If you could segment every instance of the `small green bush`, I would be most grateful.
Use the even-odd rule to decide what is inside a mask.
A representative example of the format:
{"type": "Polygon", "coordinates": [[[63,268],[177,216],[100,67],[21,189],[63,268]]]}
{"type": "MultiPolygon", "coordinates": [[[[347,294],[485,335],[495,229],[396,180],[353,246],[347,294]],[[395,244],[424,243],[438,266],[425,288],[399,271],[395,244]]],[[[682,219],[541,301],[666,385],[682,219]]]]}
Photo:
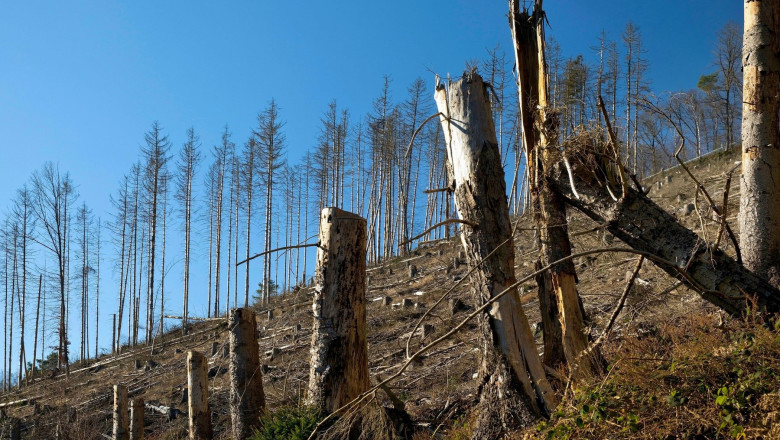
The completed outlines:
{"type": "Polygon", "coordinates": [[[266,414],[262,419],[263,425],[261,429],[253,434],[250,440],[306,440],[311,433],[322,418],[320,412],[314,409],[307,407],[291,407],[278,409],[276,412],[266,414]]]}

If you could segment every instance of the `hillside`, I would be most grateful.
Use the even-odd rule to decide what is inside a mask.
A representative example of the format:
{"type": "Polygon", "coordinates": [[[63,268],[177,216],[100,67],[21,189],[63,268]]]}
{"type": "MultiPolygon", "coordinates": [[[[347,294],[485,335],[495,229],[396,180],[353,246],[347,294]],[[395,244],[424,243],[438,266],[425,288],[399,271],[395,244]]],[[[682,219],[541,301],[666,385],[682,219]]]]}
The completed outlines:
{"type": "MultiPolygon", "coordinates": [[[[610,367],[607,377],[569,389],[557,415],[547,424],[539,425],[540,437],[711,438],[746,433],[748,438],[779,438],[780,432],[768,432],[777,417],[763,414],[780,403],[773,367],[780,358],[780,342],[776,334],[753,322],[730,319],[648,263],[642,269],[637,283],[604,349],[610,367]],[[727,397],[717,403],[718,392],[727,397]]],[[[4,436],[14,419],[19,419],[22,438],[54,438],[58,424],[64,439],[95,439],[105,437],[111,430],[111,385],[118,383],[127,384],[131,396],[146,399],[146,439],[186,439],[186,380],[185,351],[198,349],[210,357],[210,399],[217,439],[227,439],[229,427],[225,321],[213,320],[197,323],[186,338],[175,328],[149,346],[124,347],[118,356],[103,356],[86,365],[73,364],[70,375],[35,379],[30,385],[1,395],[4,436]]],[[[449,239],[423,245],[409,255],[388,260],[368,269],[369,364],[372,380],[389,374],[403,362],[408,339],[412,351],[460,323],[472,307],[459,240],[449,239]],[[453,293],[433,310],[434,303],[453,286],[453,293]],[[416,333],[411,332],[426,311],[431,311],[416,333]]],[[[480,357],[471,324],[448,341],[427,352],[421,364],[414,365],[391,387],[415,422],[427,431],[421,438],[457,438],[468,429],[468,410],[474,403],[473,372],[480,357]]],[[[310,287],[274,298],[270,308],[258,308],[265,394],[269,411],[297,406],[307,382],[311,326],[310,287]]],[[[592,323],[591,336],[598,337],[636,261],[636,256],[606,253],[577,259],[579,290],[592,323]]],[[[718,226],[701,195],[697,198],[692,180],[678,167],[645,180],[650,197],[710,242],[714,241],[718,226]]],[[[709,190],[714,200],[722,201],[726,172],[734,167],[735,155],[716,153],[690,163],[691,170],[709,190]]],[[[616,244],[611,236],[585,217],[570,211],[570,231],[576,252],[616,244]]],[[[537,253],[531,220],[519,217],[515,244],[517,277],[532,273],[537,253]]],[[[521,288],[523,304],[532,326],[540,321],[535,283],[530,281],[521,288]]],[[[739,182],[734,178],[728,202],[728,218],[733,228],[739,204],[739,182]]],[[[724,237],[721,247],[733,255],[735,247],[724,237]]],[[[517,436],[537,434],[536,429],[517,436]]]]}

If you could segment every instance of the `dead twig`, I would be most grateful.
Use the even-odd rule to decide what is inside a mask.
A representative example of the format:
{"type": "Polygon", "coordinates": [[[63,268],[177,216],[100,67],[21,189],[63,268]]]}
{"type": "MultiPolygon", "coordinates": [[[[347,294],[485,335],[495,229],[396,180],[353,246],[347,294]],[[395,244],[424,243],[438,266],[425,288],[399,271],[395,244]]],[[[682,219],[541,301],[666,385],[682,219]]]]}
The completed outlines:
{"type": "Polygon", "coordinates": [[[399,246],[402,246],[422,237],[436,228],[450,224],[464,224],[473,228],[477,228],[477,225],[469,221],[458,219],[448,219],[432,226],[421,233],[411,238],[400,243],[399,246]]]}

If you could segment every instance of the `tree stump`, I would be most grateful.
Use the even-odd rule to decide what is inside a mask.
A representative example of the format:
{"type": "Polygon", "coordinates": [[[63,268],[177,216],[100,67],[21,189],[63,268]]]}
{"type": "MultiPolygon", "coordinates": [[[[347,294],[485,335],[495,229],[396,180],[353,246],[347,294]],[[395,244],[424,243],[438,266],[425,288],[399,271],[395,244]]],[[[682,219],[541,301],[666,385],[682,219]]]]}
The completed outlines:
{"type": "Polygon", "coordinates": [[[253,430],[260,427],[260,416],[265,407],[265,398],[262,383],[262,373],[260,367],[256,314],[250,309],[246,308],[237,308],[230,311],[228,323],[230,346],[230,359],[229,363],[230,379],[230,407],[233,439],[244,440],[250,436],[253,430]]]}
{"type": "Polygon", "coordinates": [[[319,235],[320,246],[317,252],[316,285],[314,295],[311,359],[307,403],[326,412],[331,412],[353,399],[369,388],[366,330],[366,220],[354,214],[335,208],[326,208],[321,211],[319,235]]]}
{"type": "Polygon", "coordinates": [[[208,397],[207,360],[200,352],[194,351],[189,351],[187,355],[188,414],[189,422],[189,440],[211,440],[213,435],[211,420],[211,413],[209,408],[208,397]]]}
{"type": "Polygon", "coordinates": [[[129,440],[144,440],[144,398],[135,398],[130,403],[130,431],[129,440]]]}
{"type": "Polygon", "coordinates": [[[113,392],[114,396],[113,415],[113,436],[114,440],[129,440],[128,433],[128,404],[127,387],[123,385],[114,385],[113,392]]]}
{"type": "MultiPolygon", "coordinates": [[[[434,96],[439,112],[455,183],[454,199],[459,218],[477,226],[462,225],[460,236],[464,251],[472,267],[485,260],[471,276],[471,287],[476,307],[480,306],[515,283],[514,266],[514,243],[512,239],[504,176],[495,132],[487,86],[477,73],[467,73],[446,87],[438,83],[434,96]],[[493,251],[491,258],[484,259],[493,251]]],[[[478,318],[478,330],[482,347],[482,361],[478,371],[479,402],[477,419],[473,438],[497,438],[520,426],[530,426],[538,415],[548,413],[555,405],[555,396],[546,378],[528,321],[521,307],[520,298],[516,288],[499,299],[478,318]]]]}

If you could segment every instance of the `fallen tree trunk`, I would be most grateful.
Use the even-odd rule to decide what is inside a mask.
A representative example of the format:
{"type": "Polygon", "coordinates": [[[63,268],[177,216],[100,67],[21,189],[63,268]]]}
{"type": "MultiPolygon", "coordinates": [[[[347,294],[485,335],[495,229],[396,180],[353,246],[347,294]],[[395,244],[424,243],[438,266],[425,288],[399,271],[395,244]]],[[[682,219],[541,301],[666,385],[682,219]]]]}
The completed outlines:
{"type": "Polygon", "coordinates": [[[673,264],[655,263],[663,270],[697,292],[706,300],[733,315],[741,315],[750,309],[773,313],[780,312],[780,292],[764,280],[755,275],[719,249],[714,249],[694,232],[679,223],[676,218],[648,198],[644,193],[619,182],[617,166],[611,158],[601,153],[600,140],[591,137],[579,140],[579,145],[566,149],[569,172],[563,159],[558,161],[548,177],[556,191],[564,197],[570,205],[576,208],[595,221],[604,224],[607,230],[632,248],[650,253],[673,264]],[[681,270],[689,276],[681,276],[681,270]]]}

